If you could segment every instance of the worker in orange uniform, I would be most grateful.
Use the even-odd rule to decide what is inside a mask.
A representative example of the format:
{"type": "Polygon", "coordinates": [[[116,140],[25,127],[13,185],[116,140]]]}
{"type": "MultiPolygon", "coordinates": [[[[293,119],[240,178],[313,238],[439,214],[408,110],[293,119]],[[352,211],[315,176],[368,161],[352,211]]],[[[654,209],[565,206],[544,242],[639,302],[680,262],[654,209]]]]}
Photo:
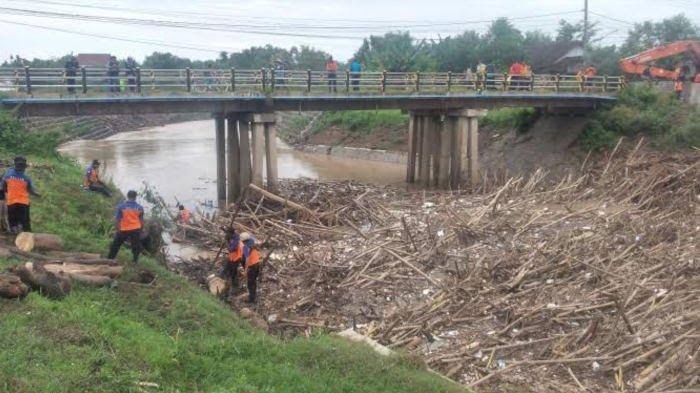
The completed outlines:
{"type": "Polygon", "coordinates": [[[117,207],[115,217],[117,230],[109,251],[108,259],[114,259],[125,240],[129,240],[132,250],[133,262],[137,264],[141,248],[141,241],[140,237],[141,231],[144,225],[144,210],[142,206],[136,202],[137,192],[130,189],[127,194],[127,201],[120,203],[117,207]]]}
{"type": "Polygon", "coordinates": [[[99,160],[94,159],[91,164],[87,167],[85,172],[83,185],[84,189],[91,191],[100,193],[107,197],[112,196],[107,186],[101,181],[99,172],[100,164],[99,160]]]}
{"type": "Polygon", "coordinates": [[[245,231],[239,236],[243,245],[243,260],[247,277],[248,302],[253,304],[256,300],[257,282],[260,271],[260,266],[259,264],[261,260],[259,251],[255,248],[255,238],[245,231]]]}
{"type": "Polygon", "coordinates": [[[684,83],[686,79],[686,76],[689,71],[689,66],[679,66],[676,70],[676,78],[674,82],[674,91],[678,100],[681,100],[683,97],[684,87],[684,83]]]}
{"type": "Polygon", "coordinates": [[[236,294],[238,286],[238,272],[239,266],[241,266],[243,262],[243,252],[244,246],[239,235],[233,228],[226,229],[226,234],[228,245],[228,256],[227,261],[224,265],[219,275],[222,279],[230,279],[231,281],[229,292],[232,296],[236,294]]]}
{"type": "Polygon", "coordinates": [[[522,77],[524,70],[524,65],[520,61],[516,61],[509,67],[509,75],[511,83],[511,86],[515,87],[517,91],[520,87],[520,81],[522,77]]]}
{"type": "Polygon", "coordinates": [[[31,178],[25,174],[27,163],[26,158],[20,156],[14,157],[14,167],[7,170],[2,179],[0,187],[5,196],[5,200],[7,208],[7,217],[11,233],[18,233],[24,231],[31,232],[30,209],[30,195],[38,197],[41,196],[34,190],[31,178]]]}
{"type": "Polygon", "coordinates": [[[178,208],[179,210],[176,218],[176,222],[180,230],[181,235],[186,238],[186,226],[190,224],[191,220],[192,214],[184,205],[180,204],[178,208]]]}

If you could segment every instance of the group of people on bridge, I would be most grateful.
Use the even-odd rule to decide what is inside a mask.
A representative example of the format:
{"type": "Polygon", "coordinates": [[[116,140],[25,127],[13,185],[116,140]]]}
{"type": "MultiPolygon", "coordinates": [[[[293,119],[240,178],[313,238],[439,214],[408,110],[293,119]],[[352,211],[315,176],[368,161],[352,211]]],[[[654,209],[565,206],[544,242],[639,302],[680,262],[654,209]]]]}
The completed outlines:
{"type": "MultiPolygon", "coordinates": [[[[111,56],[107,64],[106,79],[108,87],[110,93],[116,93],[128,90],[131,92],[136,92],[136,71],[138,67],[136,62],[132,57],[128,57],[124,65],[123,75],[125,79],[119,78],[122,76],[119,62],[115,56],[111,56]]],[[[71,54],[65,64],[65,81],[67,88],[68,94],[74,94],[77,83],[76,78],[82,67],[75,56],[71,54]]]]}

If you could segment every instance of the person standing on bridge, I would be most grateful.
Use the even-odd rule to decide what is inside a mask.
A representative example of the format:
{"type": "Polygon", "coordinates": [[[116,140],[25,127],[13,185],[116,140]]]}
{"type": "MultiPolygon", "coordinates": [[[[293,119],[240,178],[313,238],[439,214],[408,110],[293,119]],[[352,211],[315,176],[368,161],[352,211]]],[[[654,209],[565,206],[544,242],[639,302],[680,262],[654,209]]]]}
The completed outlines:
{"type": "Polygon", "coordinates": [[[25,174],[27,163],[26,158],[20,156],[14,157],[14,167],[7,170],[0,183],[0,189],[5,195],[5,201],[7,205],[7,213],[10,230],[13,233],[19,233],[24,231],[31,232],[30,211],[30,195],[38,197],[40,196],[34,189],[30,177],[25,174]]]}
{"type": "Polygon", "coordinates": [[[69,55],[67,60],[65,64],[65,71],[67,90],[69,94],[75,94],[75,89],[76,77],[79,66],[79,64],[75,56],[69,55]]]}
{"type": "Polygon", "coordinates": [[[357,58],[353,58],[350,66],[351,78],[351,82],[353,87],[353,91],[358,91],[360,86],[360,81],[362,69],[362,65],[357,58]]]}
{"type": "Polygon", "coordinates": [[[144,210],[142,206],[136,202],[137,192],[130,189],[127,194],[127,201],[120,203],[117,207],[115,216],[116,226],[116,233],[109,250],[108,259],[114,259],[122,245],[125,241],[129,240],[132,251],[133,262],[137,264],[141,248],[141,232],[144,225],[144,210]]]}
{"type": "Polygon", "coordinates": [[[337,92],[337,77],[338,63],[330,55],[325,65],[328,80],[329,92],[337,92]]]}
{"type": "Polygon", "coordinates": [[[112,196],[107,186],[101,181],[99,173],[100,162],[95,158],[90,165],[86,169],[84,177],[84,189],[102,194],[107,197],[112,196]]]}
{"type": "Polygon", "coordinates": [[[119,90],[119,64],[115,56],[111,56],[108,65],[108,77],[109,89],[110,93],[117,93],[119,90]]]}
{"type": "Polygon", "coordinates": [[[136,88],[136,72],[137,66],[136,62],[132,57],[128,57],[126,61],[125,68],[125,74],[127,77],[127,84],[130,92],[135,92],[136,88]]]}

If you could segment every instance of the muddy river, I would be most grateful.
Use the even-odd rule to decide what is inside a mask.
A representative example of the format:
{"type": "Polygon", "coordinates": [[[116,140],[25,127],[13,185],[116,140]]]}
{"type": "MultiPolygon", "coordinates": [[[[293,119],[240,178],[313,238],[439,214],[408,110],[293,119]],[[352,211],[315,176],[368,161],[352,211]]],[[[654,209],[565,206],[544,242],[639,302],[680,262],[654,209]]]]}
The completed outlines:
{"type": "MultiPolygon", "coordinates": [[[[216,204],[216,172],[214,126],[213,121],[205,120],[173,124],[115,135],[105,140],[92,141],[78,140],[63,145],[59,150],[85,165],[95,158],[103,162],[103,177],[110,180],[124,192],[129,189],[142,190],[144,181],[154,187],[168,204],[175,204],[176,199],[191,208],[216,204]]],[[[402,165],[370,161],[366,161],[303,153],[292,149],[278,141],[279,151],[278,155],[279,177],[284,178],[298,178],[302,177],[325,180],[339,180],[350,179],[368,183],[383,184],[401,184],[405,173],[402,165]]]]}

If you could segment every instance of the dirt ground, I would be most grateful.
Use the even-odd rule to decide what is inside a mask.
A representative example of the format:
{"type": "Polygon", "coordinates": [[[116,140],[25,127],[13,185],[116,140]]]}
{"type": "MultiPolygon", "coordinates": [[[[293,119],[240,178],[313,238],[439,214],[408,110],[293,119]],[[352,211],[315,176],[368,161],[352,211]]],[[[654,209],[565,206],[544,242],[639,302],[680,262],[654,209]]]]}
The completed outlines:
{"type": "MultiPolygon", "coordinates": [[[[256,313],[268,323],[271,332],[287,338],[317,330],[336,331],[351,328],[389,347],[414,354],[431,368],[467,386],[483,391],[571,392],[576,391],[688,391],[700,382],[700,306],[698,252],[700,185],[700,153],[694,152],[672,155],[648,151],[639,145],[618,148],[609,156],[597,156],[556,182],[546,181],[546,173],[537,169],[530,176],[488,177],[479,188],[458,192],[411,191],[346,182],[285,181],[279,194],[301,205],[281,204],[253,192],[247,197],[234,221],[238,230],[252,232],[260,241],[263,254],[273,251],[264,264],[256,313]]],[[[178,264],[177,270],[206,287],[206,276],[219,270],[210,259],[195,259],[178,264]]],[[[200,220],[196,225],[203,238],[214,238],[232,218],[233,209],[212,220],[200,220]]],[[[240,298],[231,299],[234,308],[241,309],[240,298]]],[[[218,242],[199,244],[216,249],[218,242]]]]}
{"type": "Polygon", "coordinates": [[[305,143],[311,145],[342,146],[398,151],[407,152],[407,131],[406,127],[394,128],[383,128],[371,133],[352,133],[333,127],[332,127],[309,136],[305,143]]]}

